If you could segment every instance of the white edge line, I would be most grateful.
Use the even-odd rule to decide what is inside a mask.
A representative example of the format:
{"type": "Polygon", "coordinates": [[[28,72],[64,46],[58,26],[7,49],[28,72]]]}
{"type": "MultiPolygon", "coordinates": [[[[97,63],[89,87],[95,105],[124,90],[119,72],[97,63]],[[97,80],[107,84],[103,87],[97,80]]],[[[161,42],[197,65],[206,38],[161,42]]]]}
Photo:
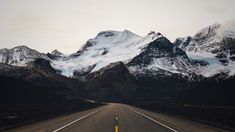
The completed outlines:
{"type": "Polygon", "coordinates": [[[145,115],[133,109],[128,106],[127,107],[127,108],[138,114],[139,114],[148,119],[156,123],[169,129],[174,132],[178,132],[178,131],[164,124],[157,121],[152,118],[145,115]]]}
{"type": "Polygon", "coordinates": [[[51,132],[57,132],[75,123],[83,119],[96,113],[106,108],[102,108],[100,109],[99,109],[86,115],[71,122],[51,132]]]}

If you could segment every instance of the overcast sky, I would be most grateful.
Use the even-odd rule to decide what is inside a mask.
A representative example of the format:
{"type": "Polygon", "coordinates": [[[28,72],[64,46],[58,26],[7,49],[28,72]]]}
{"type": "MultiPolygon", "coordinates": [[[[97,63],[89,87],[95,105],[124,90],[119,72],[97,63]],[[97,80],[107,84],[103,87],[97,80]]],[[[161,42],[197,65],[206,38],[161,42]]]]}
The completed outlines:
{"type": "Polygon", "coordinates": [[[44,53],[57,49],[65,53],[71,53],[76,51],[90,38],[95,37],[98,32],[106,30],[116,30],[121,31],[126,29],[142,36],[146,35],[149,31],[153,30],[161,32],[164,36],[168,37],[173,42],[175,38],[195,34],[200,29],[216,22],[220,24],[235,18],[235,0],[152,0],[0,0],[0,48],[11,48],[20,45],[25,45],[44,53]]]}

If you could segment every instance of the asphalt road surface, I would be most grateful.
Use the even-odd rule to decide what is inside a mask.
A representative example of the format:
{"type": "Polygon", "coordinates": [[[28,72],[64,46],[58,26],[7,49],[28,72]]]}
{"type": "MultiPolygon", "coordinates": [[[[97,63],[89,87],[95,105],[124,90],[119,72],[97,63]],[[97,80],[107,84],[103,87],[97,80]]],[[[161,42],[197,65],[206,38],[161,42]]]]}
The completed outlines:
{"type": "Polygon", "coordinates": [[[122,104],[111,103],[107,105],[93,109],[69,115],[64,117],[60,117],[53,119],[45,121],[40,122],[30,125],[15,129],[9,131],[14,131],[21,132],[19,131],[28,132],[36,132],[34,131],[41,132],[166,132],[189,131],[201,131],[212,132],[217,130],[207,127],[203,125],[192,122],[184,121],[159,114],[157,114],[141,109],[122,104]]]}
{"type": "Polygon", "coordinates": [[[171,130],[160,125],[135,112],[131,110],[123,105],[113,104],[111,104],[111,105],[91,116],[75,123],[73,125],[69,126],[66,128],[61,130],[61,132],[98,132],[111,132],[115,131],[126,132],[158,132],[156,131],[163,132],[171,132],[171,130]]]}

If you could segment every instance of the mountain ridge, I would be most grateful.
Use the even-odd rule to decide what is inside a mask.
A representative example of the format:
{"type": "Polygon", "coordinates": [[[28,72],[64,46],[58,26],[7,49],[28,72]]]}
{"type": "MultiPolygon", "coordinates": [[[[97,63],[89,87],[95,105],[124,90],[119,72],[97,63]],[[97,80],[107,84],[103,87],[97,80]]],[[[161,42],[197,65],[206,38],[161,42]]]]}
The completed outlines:
{"type": "Polygon", "coordinates": [[[44,54],[24,46],[18,46],[11,49],[0,49],[0,62],[12,65],[21,66],[27,66],[27,63],[38,58],[42,58],[48,60],[54,69],[58,70],[63,75],[69,77],[77,77],[97,71],[104,67],[108,66],[109,64],[121,61],[128,66],[129,70],[134,74],[136,73],[141,74],[141,68],[143,74],[148,73],[148,74],[152,73],[154,77],[158,75],[156,71],[163,71],[160,73],[176,73],[184,75],[189,75],[193,74],[202,75],[205,77],[209,77],[222,72],[229,72],[229,76],[235,75],[235,70],[233,70],[235,66],[234,57],[235,59],[235,42],[234,31],[230,30],[224,30],[223,25],[219,24],[214,24],[202,29],[193,36],[189,36],[184,38],[178,38],[176,41],[172,43],[159,32],[151,32],[143,37],[135,34],[128,30],[120,31],[109,30],[98,33],[96,37],[90,39],[75,53],[66,56],[57,50],[52,51],[52,53],[44,54]],[[144,58],[149,63],[138,67],[142,64],[134,64],[137,66],[133,66],[135,59],[142,55],[140,63],[144,61],[144,58]],[[159,40],[165,40],[162,42],[159,40]]]}

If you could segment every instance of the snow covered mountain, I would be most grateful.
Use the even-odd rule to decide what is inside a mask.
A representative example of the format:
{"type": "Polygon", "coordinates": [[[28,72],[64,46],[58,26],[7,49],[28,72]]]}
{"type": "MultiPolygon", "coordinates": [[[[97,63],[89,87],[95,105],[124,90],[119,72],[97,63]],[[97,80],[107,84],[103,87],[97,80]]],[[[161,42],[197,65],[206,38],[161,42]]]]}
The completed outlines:
{"type": "Polygon", "coordinates": [[[105,31],[98,33],[96,37],[88,40],[77,52],[69,55],[65,55],[57,50],[55,50],[47,54],[40,53],[25,46],[20,46],[10,49],[0,49],[0,62],[3,63],[18,66],[28,66],[30,61],[34,61],[39,58],[42,58],[49,61],[53,68],[60,72],[63,75],[69,77],[81,77],[91,73],[96,72],[112,63],[123,62],[127,67],[131,74],[138,76],[153,76],[157,77],[177,75],[183,76],[200,75],[207,77],[213,76],[222,72],[231,75],[235,75],[235,30],[231,29],[219,24],[214,24],[201,30],[192,37],[179,38],[173,43],[172,43],[160,33],[151,32],[143,37],[135,34],[127,30],[121,31],[105,31]]]}
{"type": "Polygon", "coordinates": [[[121,61],[125,63],[129,62],[132,59],[138,55],[139,55],[143,48],[145,47],[151,42],[162,36],[160,33],[153,33],[149,34],[144,37],[141,37],[127,30],[121,32],[117,31],[108,31],[100,32],[95,38],[88,40],[78,52],[71,55],[68,58],[64,59],[65,58],[58,60],[60,61],[53,61],[52,65],[57,69],[61,70],[63,75],[68,76],[73,76],[74,72],[75,71],[79,72],[86,73],[97,71],[102,68],[110,64],[111,63],[121,61]]]}
{"type": "Polygon", "coordinates": [[[109,64],[121,61],[129,66],[129,70],[134,74],[147,74],[156,75],[160,72],[165,74],[167,72],[169,76],[170,73],[188,75],[192,73],[190,66],[190,62],[187,57],[183,50],[180,49],[175,46],[166,38],[160,33],[151,32],[147,35],[143,37],[137,35],[127,30],[121,32],[115,31],[104,31],[99,33],[95,38],[88,40],[86,44],[84,44],[80,50],[66,58],[57,59],[51,62],[55,69],[61,70],[63,75],[68,76],[74,76],[79,77],[99,70],[104,67],[108,66],[109,64]]]}
{"type": "Polygon", "coordinates": [[[47,60],[49,60],[49,59],[46,55],[35,50],[29,48],[25,46],[18,46],[11,49],[0,49],[0,62],[3,63],[18,66],[26,66],[28,62],[32,61],[38,58],[43,58],[47,60]]]}
{"type": "Polygon", "coordinates": [[[235,73],[235,30],[233,29],[220,24],[213,24],[201,30],[192,37],[191,36],[183,38],[178,38],[175,42],[176,46],[184,50],[190,59],[200,61],[201,61],[208,63],[197,68],[197,72],[202,75],[207,77],[212,76],[221,72],[225,72],[230,74],[228,75],[234,75],[235,73]]]}
{"type": "Polygon", "coordinates": [[[129,68],[131,72],[137,75],[143,76],[144,75],[157,75],[159,78],[161,74],[162,75],[164,76],[174,74],[189,75],[194,73],[192,69],[194,68],[188,58],[185,52],[181,49],[177,47],[173,44],[166,38],[162,36],[150,43],[144,48],[143,48],[141,53],[137,56],[132,59],[128,64],[129,68]]]}

